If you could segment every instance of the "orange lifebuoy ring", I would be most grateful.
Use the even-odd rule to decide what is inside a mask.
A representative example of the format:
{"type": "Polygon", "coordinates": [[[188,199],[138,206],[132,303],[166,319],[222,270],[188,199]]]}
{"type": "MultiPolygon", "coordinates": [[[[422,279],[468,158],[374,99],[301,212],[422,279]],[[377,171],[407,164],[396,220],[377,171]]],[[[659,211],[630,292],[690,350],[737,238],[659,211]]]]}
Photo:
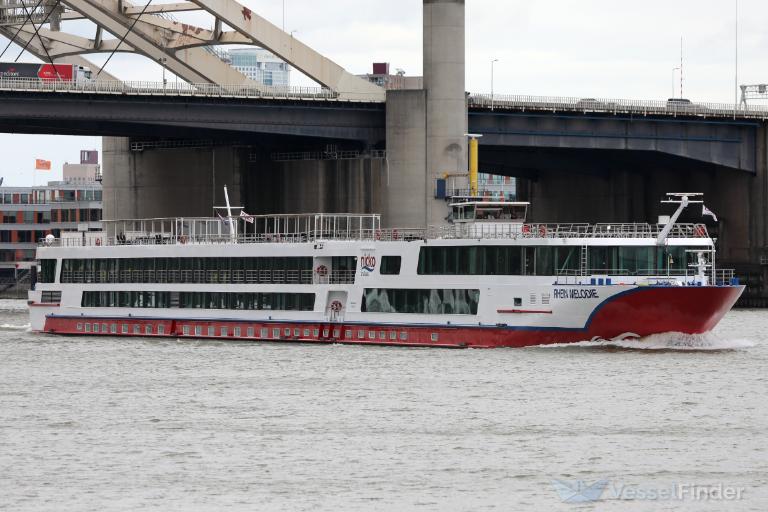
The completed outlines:
{"type": "Polygon", "coordinates": [[[539,233],[541,237],[546,237],[547,235],[547,229],[546,225],[540,225],[539,228],[539,233]]]}
{"type": "Polygon", "coordinates": [[[697,225],[694,230],[694,233],[695,237],[700,238],[705,238],[707,235],[706,228],[702,225],[697,225]]]}
{"type": "Polygon", "coordinates": [[[381,240],[381,236],[382,236],[381,230],[376,230],[375,235],[375,239],[377,240],[381,240]]]}
{"type": "Polygon", "coordinates": [[[322,277],[326,276],[328,274],[328,270],[326,266],[324,265],[320,265],[315,270],[318,275],[322,277]]]}
{"type": "Polygon", "coordinates": [[[101,246],[101,239],[99,238],[98,237],[95,241],[95,245],[97,246],[101,246]]]}
{"type": "Polygon", "coordinates": [[[522,233],[525,234],[530,234],[531,230],[529,225],[525,224],[522,228],[522,233]]]}
{"type": "Polygon", "coordinates": [[[335,312],[339,312],[343,309],[343,305],[340,301],[336,300],[331,303],[330,308],[331,310],[335,312]]]}
{"type": "Polygon", "coordinates": [[[185,235],[181,235],[179,238],[179,242],[182,244],[186,244],[187,240],[187,237],[185,235]]]}
{"type": "Polygon", "coordinates": [[[393,229],[392,234],[392,239],[394,240],[398,240],[399,238],[399,234],[397,229],[393,229]]]}

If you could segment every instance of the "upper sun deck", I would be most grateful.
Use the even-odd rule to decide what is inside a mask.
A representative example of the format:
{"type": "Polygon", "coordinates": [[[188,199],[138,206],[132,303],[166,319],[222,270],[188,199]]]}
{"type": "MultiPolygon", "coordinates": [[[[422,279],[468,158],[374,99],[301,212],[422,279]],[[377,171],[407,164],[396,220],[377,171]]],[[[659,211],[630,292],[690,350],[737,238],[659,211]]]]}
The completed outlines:
{"type": "MultiPolygon", "coordinates": [[[[49,237],[40,241],[41,247],[110,246],[140,245],[293,243],[306,243],[335,240],[342,241],[490,240],[540,240],[545,242],[557,239],[573,243],[578,239],[612,240],[621,245],[621,239],[639,241],[644,239],[655,242],[665,226],[661,224],[636,223],[590,224],[565,224],[525,223],[511,219],[476,220],[472,222],[457,222],[451,225],[430,227],[426,229],[394,228],[382,228],[379,214],[319,214],[266,215],[225,218],[174,218],[103,221],[104,231],[63,233],[60,239],[49,237]]],[[[703,243],[711,243],[705,224],[674,224],[668,235],[668,239],[698,239],[703,243]]]]}

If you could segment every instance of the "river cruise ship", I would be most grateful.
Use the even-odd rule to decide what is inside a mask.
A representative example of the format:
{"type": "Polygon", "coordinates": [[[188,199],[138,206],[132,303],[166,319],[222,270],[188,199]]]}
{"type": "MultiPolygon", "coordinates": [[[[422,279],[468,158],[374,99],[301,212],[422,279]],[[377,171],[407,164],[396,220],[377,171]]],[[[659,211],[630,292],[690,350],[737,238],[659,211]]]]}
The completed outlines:
{"type": "Polygon", "coordinates": [[[518,347],[587,340],[637,338],[664,332],[701,333],[711,330],[732,307],[743,290],[731,272],[716,268],[714,243],[704,224],[680,224],[676,219],[696,195],[669,195],[679,208],[666,224],[547,224],[526,222],[528,203],[487,201],[479,198],[455,198],[451,205],[452,224],[425,229],[383,229],[378,215],[322,214],[247,216],[229,214],[219,217],[104,221],[104,230],[48,236],[38,247],[39,279],[28,296],[32,330],[63,335],[198,338],[300,343],[325,343],[460,348],[518,347]]]}

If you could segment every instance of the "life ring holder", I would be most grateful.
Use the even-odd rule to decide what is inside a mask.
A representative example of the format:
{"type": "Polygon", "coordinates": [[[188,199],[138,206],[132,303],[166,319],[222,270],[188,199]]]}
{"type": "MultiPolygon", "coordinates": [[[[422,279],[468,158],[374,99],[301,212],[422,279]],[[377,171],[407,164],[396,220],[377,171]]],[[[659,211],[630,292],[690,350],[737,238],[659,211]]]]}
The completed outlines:
{"type": "Polygon", "coordinates": [[[375,231],[375,238],[377,241],[381,240],[382,236],[382,233],[380,229],[375,231]]]}
{"type": "Polygon", "coordinates": [[[397,229],[393,229],[392,232],[392,239],[394,240],[398,240],[399,238],[399,233],[397,229]]]}
{"type": "Polygon", "coordinates": [[[315,271],[319,277],[326,277],[328,274],[328,268],[324,265],[319,265],[315,270],[315,271]]]}
{"type": "Polygon", "coordinates": [[[524,236],[530,235],[531,231],[531,229],[530,225],[526,224],[525,223],[522,227],[522,232],[524,236]]]}
{"type": "Polygon", "coordinates": [[[95,243],[96,246],[101,246],[102,242],[101,243],[101,238],[96,238],[95,243]]]}
{"type": "Polygon", "coordinates": [[[179,238],[179,243],[182,244],[182,245],[187,243],[187,236],[185,235],[181,235],[179,238]]]}
{"type": "Polygon", "coordinates": [[[539,225],[539,235],[542,237],[546,237],[547,235],[547,226],[545,225],[539,225]]]}
{"type": "Polygon", "coordinates": [[[703,225],[696,225],[694,229],[694,236],[697,238],[706,238],[707,234],[706,229],[703,225]]]}
{"type": "Polygon", "coordinates": [[[331,302],[330,306],[330,310],[336,313],[340,313],[343,308],[343,304],[340,302],[342,301],[335,300],[331,302]]]}

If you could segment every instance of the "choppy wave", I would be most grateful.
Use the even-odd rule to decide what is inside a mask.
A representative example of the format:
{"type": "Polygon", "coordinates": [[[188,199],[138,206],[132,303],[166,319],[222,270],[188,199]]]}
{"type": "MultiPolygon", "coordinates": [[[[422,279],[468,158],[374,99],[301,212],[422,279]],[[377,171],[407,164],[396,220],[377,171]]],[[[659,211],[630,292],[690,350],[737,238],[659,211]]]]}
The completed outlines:
{"type": "Polygon", "coordinates": [[[611,340],[595,339],[581,342],[546,345],[545,348],[562,348],[566,347],[591,348],[604,348],[634,350],[679,351],[721,351],[747,349],[755,346],[755,342],[745,339],[727,339],[713,333],[695,334],[689,334],[673,332],[655,334],[641,338],[623,336],[618,339],[611,340]]]}

